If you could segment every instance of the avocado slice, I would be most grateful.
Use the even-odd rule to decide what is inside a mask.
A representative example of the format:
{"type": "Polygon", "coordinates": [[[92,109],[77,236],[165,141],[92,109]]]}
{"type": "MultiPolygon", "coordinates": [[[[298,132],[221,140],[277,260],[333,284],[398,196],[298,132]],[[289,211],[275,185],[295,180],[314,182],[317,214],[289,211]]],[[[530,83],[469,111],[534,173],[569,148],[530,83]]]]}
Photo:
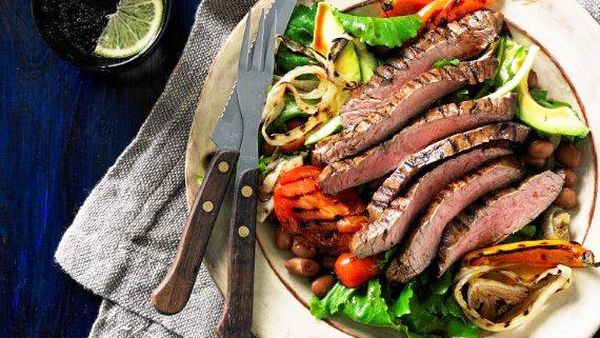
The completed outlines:
{"type": "Polygon", "coordinates": [[[358,55],[355,48],[354,44],[352,42],[348,42],[344,47],[335,60],[335,68],[342,78],[348,82],[360,82],[362,78],[361,72],[361,68],[358,55]]]}
{"type": "Polygon", "coordinates": [[[575,137],[584,137],[589,133],[589,129],[580,119],[575,111],[567,106],[562,106],[554,108],[547,108],[542,106],[535,101],[529,92],[527,81],[527,76],[518,84],[519,102],[519,118],[528,125],[543,133],[551,135],[559,135],[575,137]]]}
{"type": "Polygon", "coordinates": [[[358,56],[360,65],[361,75],[361,79],[364,84],[374,75],[374,72],[378,65],[378,61],[367,49],[366,45],[357,39],[356,38],[353,42],[355,46],[358,56]]]}
{"type": "Polygon", "coordinates": [[[372,76],[377,65],[377,61],[362,42],[356,39],[351,41],[349,40],[343,27],[334,14],[335,10],[331,5],[326,2],[319,2],[317,10],[313,41],[311,47],[322,55],[332,57],[335,61],[335,68],[347,82],[366,82],[372,76]]]}
{"type": "Polygon", "coordinates": [[[305,145],[310,145],[314,144],[327,137],[338,132],[342,129],[341,120],[340,116],[336,116],[328,121],[324,124],[316,131],[307,137],[306,142],[305,140],[305,145]]]}

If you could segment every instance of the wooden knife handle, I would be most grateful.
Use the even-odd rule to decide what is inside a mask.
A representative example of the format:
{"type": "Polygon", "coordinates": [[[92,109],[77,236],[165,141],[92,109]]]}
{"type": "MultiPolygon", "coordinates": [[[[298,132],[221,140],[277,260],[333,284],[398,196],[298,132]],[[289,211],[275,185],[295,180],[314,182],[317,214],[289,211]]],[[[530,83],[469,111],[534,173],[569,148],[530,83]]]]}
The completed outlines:
{"type": "Polygon", "coordinates": [[[249,169],[243,173],[236,183],[234,193],[232,216],[229,230],[228,253],[228,279],[223,312],[216,330],[219,336],[223,338],[237,337],[246,338],[251,334],[253,303],[254,264],[256,221],[257,191],[259,175],[257,169],[249,169]]]}
{"type": "Polygon", "coordinates": [[[192,208],[184,226],[182,237],[178,245],[175,259],[168,273],[158,287],[153,290],[150,298],[151,302],[158,311],[164,314],[174,314],[180,312],[187,302],[194,286],[198,271],[205,253],[211,233],[225,195],[229,181],[232,175],[240,153],[234,150],[219,150],[214,156],[209,165],[202,183],[197,192],[192,208]]]}

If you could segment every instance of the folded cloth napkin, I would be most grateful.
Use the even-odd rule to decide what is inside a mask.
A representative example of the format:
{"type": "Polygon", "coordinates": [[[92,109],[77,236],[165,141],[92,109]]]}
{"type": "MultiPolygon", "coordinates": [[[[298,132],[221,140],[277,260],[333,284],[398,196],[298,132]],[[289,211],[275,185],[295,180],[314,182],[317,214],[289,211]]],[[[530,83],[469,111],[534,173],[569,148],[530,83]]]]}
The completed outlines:
{"type": "MultiPolygon", "coordinates": [[[[196,14],[196,20],[183,54],[166,87],[139,133],[87,199],[60,243],[56,255],[56,260],[66,272],[86,288],[104,298],[98,317],[90,333],[90,337],[214,337],[214,329],[222,304],[222,298],[208,275],[206,268],[202,267],[188,305],[181,313],[173,316],[162,316],[155,311],[148,301],[149,294],[164,276],[173,258],[180,235],[182,222],[185,217],[184,158],[188,134],[200,89],[208,68],[226,37],[255,0],[222,1],[218,0],[203,0],[196,14]]],[[[589,10],[596,19],[600,21],[600,0],[577,0],[589,10]]]]}
{"type": "Polygon", "coordinates": [[[595,19],[600,23],[600,0],[576,0],[582,5],[586,8],[595,19]]]}
{"type": "Polygon", "coordinates": [[[233,1],[203,0],[199,6],[190,36],[181,58],[162,94],[136,137],[88,197],[61,241],[55,256],[56,260],[65,271],[86,288],[104,298],[98,318],[91,332],[91,337],[168,337],[172,336],[207,337],[212,335],[222,304],[222,298],[203,266],[189,302],[182,312],[173,316],[164,316],[157,313],[148,301],[152,289],[157,286],[166,273],[173,259],[185,216],[184,157],[189,131],[201,88],[209,66],[232,29],[245,15],[256,0],[237,0],[233,1]]]}

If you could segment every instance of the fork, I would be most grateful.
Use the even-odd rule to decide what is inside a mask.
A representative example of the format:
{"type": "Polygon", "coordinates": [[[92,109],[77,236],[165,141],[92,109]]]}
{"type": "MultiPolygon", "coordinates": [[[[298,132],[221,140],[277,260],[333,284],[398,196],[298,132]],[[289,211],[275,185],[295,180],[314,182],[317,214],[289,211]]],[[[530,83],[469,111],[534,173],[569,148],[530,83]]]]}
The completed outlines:
{"type": "Polygon", "coordinates": [[[247,337],[251,334],[252,320],[255,242],[257,194],[259,181],[258,164],[258,134],[262,112],[268,86],[272,84],[274,61],[273,49],[278,8],[274,7],[265,15],[264,9],[261,13],[255,44],[250,43],[251,18],[252,12],[248,14],[242,43],[238,68],[237,92],[242,118],[242,139],[236,171],[236,181],[233,192],[234,198],[229,228],[227,284],[224,309],[216,330],[220,337],[247,337]]]}

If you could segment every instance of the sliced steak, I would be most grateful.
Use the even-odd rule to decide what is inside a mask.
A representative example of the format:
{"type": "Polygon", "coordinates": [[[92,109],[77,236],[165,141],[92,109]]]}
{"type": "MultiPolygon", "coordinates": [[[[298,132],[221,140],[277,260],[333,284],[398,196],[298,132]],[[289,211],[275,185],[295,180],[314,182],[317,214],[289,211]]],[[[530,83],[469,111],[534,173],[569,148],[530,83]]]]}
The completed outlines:
{"type": "Polygon", "coordinates": [[[501,241],[509,235],[519,230],[541,214],[558,196],[564,183],[564,176],[548,170],[527,179],[518,188],[508,188],[486,197],[482,203],[476,206],[471,206],[453,220],[444,231],[439,251],[439,267],[440,275],[457,260],[470,251],[495,244],[501,241]]]}
{"type": "Polygon", "coordinates": [[[513,122],[502,122],[481,127],[451,136],[432,144],[421,150],[405,158],[398,164],[397,168],[390,177],[385,180],[383,184],[375,193],[369,206],[369,212],[373,214],[377,213],[381,210],[389,205],[391,201],[395,198],[413,177],[428,165],[448,158],[452,156],[483,144],[495,141],[504,140],[520,143],[524,142],[530,132],[530,128],[522,124],[513,122]]]}
{"type": "Polygon", "coordinates": [[[397,198],[392,203],[382,214],[372,218],[372,222],[354,235],[350,244],[351,251],[358,257],[370,256],[389,249],[399,243],[414,218],[433,201],[435,197],[445,186],[471,172],[490,160],[512,153],[510,147],[494,146],[483,146],[464,153],[442,163],[420,178],[405,195],[397,198]]]}
{"type": "Polygon", "coordinates": [[[512,120],[516,111],[516,95],[511,95],[497,99],[482,99],[449,104],[432,109],[409,126],[405,128],[389,140],[354,157],[334,162],[325,167],[319,178],[319,184],[322,190],[334,194],[340,191],[362,184],[385,175],[394,170],[403,158],[415,152],[432,143],[450,135],[494,122],[499,122],[512,120]]]}
{"type": "Polygon", "coordinates": [[[497,66],[497,60],[491,56],[477,61],[461,62],[458,67],[450,66],[431,70],[408,82],[396,93],[391,97],[389,102],[383,108],[372,111],[357,111],[342,115],[342,125],[353,125],[340,133],[320,141],[313,152],[313,160],[318,163],[330,163],[358,153],[386,139],[403,127],[407,122],[425,109],[432,103],[452,92],[468,84],[475,84],[483,82],[493,76],[497,66]]]}
{"type": "Polygon", "coordinates": [[[376,69],[375,74],[368,83],[352,91],[349,99],[342,108],[341,114],[363,109],[372,110],[381,108],[388,102],[389,98],[397,92],[403,84],[432,68],[433,63],[441,59],[467,59],[480,53],[495,39],[502,26],[503,18],[501,13],[487,10],[481,10],[465,16],[457,21],[449,23],[446,27],[434,29],[426,32],[413,44],[401,50],[399,55],[390,59],[386,64],[376,69]]]}
{"type": "Polygon", "coordinates": [[[524,167],[512,156],[494,162],[459,180],[452,183],[437,196],[435,200],[427,210],[417,226],[412,232],[397,258],[393,259],[385,272],[388,280],[398,283],[405,283],[413,279],[425,270],[433,260],[437,253],[442,233],[448,223],[465,208],[485,194],[508,185],[523,178],[525,174],[524,167]]]}

